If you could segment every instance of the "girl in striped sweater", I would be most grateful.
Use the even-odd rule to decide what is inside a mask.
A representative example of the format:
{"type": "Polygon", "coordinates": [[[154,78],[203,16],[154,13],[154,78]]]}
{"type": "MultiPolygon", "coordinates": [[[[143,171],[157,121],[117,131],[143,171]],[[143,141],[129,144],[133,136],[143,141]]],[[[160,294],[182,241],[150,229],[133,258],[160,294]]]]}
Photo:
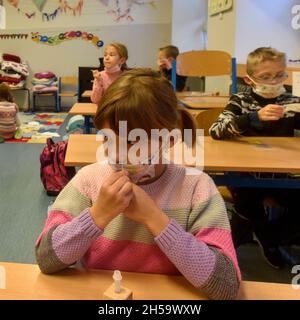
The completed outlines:
{"type": "Polygon", "coordinates": [[[18,107],[15,103],[10,89],[6,84],[2,83],[0,86],[0,139],[9,139],[14,137],[17,130],[20,125],[20,121],[18,117],[18,107]]]}
{"type": "MultiPolygon", "coordinates": [[[[124,154],[116,142],[120,142],[125,137],[125,148],[129,155],[131,148],[153,143],[153,138],[147,143],[142,138],[138,141],[120,131],[119,121],[126,121],[128,132],[138,128],[143,129],[146,135],[150,135],[152,129],[166,129],[170,131],[174,129],[191,129],[195,135],[194,123],[188,113],[177,108],[177,101],[170,82],[151,70],[137,69],[128,72],[115,81],[107,90],[101,100],[95,119],[95,126],[106,134],[108,149],[112,146],[116,149],[114,162],[112,159],[113,152],[108,154],[109,161],[105,163],[96,163],[82,168],[62,191],[51,208],[44,229],[36,242],[36,255],[41,271],[45,273],[54,273],[64,269],[80,260],[86,268],[94,268],[175,275],[181,274],[193,285],[213,299],[233,299],[237,296],[240,279],[240,273],[232,241],[230,228],[223,200],[212,180],[203,172],[193,175],[183,166],[172,163],[164,164],[162,160],[163,139],[157,145],[157,150],[151,155],[146,152],[147,160],[137,164],[130,158],[129,164],[125,161],[124,154]],[[115,140],[110,140],[110,134],[115,136],[115,140]]],[[[141,147],[137,153],[143,152],[141,147]]]]}

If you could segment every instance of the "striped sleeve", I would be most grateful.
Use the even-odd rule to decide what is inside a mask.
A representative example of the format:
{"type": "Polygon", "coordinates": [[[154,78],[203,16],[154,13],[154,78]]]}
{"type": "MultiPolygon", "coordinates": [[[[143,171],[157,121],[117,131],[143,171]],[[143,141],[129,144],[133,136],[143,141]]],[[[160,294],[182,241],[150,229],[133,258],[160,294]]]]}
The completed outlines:
{"type": "MultiPolygon", "coordinates": [[[[238,292],[240,280],[240,272],[231,236],[230,227],[223,199],[214,186],[212,180],[210,183],[211,187],[211,191],[207,200],[201,202],[197,201],[198,197],[204,199],[200,194],[204,192],[201,190],[208,182],[198,185],[199,192],[195,191],[195,203],[190,213],[188,229],[186,232],[174,219],[166,228],[155,240],[158,245],[161,249],[178,269],[194,286],[202,290],[212,299],[234,299],[238,292]]],[[[206,180],[211,178],[206,177],[206,180]]]]}
{"type": "Polygon", "coordinates": [[[83,175],[79,172],[67,185],[61,192],[52,206],[47,218],[45,226],[41,234],[38,238],[36,244],[36,259],[40,268],[43,273],[53,273],[64,269],[80,260],[95,239],[103,233],[94,223],[89,213],[89,207],[92,205],[91,201],[84,192],[84,186],[83,175]],[[77,185],[81,181],[82,190],[78,190],[77,185]]]}
{"type": "Polygon", "coordinates": [[[209,130],[210,135],[215,139],[228,139],[236,136],[240,136],[250,125],[250,119],[248,114],[242,114],[242,101],[240,97],[234,94],[230,99],[227,106],[224,110],[219,116],[217,120],[213,123],[209,130]]]}

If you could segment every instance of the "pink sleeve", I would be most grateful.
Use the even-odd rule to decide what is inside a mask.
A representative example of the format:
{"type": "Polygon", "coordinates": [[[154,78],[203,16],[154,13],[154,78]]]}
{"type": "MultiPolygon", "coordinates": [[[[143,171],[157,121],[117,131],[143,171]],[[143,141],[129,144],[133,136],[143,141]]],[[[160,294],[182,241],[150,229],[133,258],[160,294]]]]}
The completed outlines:
{"type": "Polygon", "coordinates": [[[92,94],[91,97],[91,101],[96,104],[98,104],[100,101],[104,92],[103,84],[99,84],[99,82],[95,80],[93,84],[92,94]]]}

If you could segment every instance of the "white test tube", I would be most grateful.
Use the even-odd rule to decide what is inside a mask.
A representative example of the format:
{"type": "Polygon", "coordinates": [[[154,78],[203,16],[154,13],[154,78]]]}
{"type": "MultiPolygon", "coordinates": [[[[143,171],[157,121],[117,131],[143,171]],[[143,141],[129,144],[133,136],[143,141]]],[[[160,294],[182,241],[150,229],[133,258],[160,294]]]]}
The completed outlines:
{"type": "Polygon", "coordinates": [[[120,271],[119,270],[115,270],[113,276],[115,287],[115,293],[120,293],[121,291],[121,284],[122,276],[120,271]]]}

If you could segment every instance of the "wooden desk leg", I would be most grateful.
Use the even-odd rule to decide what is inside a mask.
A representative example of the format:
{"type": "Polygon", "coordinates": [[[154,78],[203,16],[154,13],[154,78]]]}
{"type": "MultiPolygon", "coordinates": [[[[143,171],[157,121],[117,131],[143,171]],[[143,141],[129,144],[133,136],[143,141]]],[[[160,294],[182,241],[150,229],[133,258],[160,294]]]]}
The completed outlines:
{"type": "Polygon", "coordinates": [[[90,116],[86,115],[84,117],[84,134],[89,134],[90,132],[90,116]]]}

